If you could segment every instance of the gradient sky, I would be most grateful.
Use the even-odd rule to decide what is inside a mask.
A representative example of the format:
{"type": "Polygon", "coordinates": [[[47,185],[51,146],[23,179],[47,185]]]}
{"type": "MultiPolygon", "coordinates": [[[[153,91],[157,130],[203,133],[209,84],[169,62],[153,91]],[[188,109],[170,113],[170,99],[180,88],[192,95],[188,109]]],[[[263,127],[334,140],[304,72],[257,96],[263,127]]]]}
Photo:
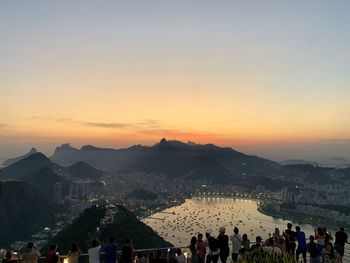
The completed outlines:
{"type": "Polygon", "coordinates": [[[151,145],[163,137],[174,139],[230,146],[245,152],[275,159],[306,158],[311,160],[334,156],[350,157],[350,1],[245,1],[25,1],[0,1],[0,159],[27,152],[32,145],[50,155],[57,145],[68,142],[77,147],[86,144],[108,147],[123,147],[137,143],[151,145]]]}

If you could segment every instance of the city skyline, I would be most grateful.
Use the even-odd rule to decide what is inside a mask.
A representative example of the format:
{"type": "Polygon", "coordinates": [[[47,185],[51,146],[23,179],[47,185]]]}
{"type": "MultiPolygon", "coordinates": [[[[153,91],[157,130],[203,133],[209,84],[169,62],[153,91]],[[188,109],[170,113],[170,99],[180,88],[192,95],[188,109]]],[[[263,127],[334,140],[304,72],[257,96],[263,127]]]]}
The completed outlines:
{"type": "Polygon", "coordinates": [[[202,143],[212,143],[276,160],[301,158],[311,160],[334,157],[350,158],[349,81],[349,53],[350,36],[347,32],[350,24],[350,3],[343,1],[332,3],[325,1],[262,2],[226,1],[215,3],[208,1],[167,3],[159,1],[126,3],[109,1],[98,3],[92,1],[76,2],[63,1],[46,3],[35,1],[26,2],[0,2],[0,32],[3,40],[0,44],[0,158],[9,158],[23,153],[34,147],[47,154],[52,154],[54,147],[67,142],[77,147],[87,144],[116,148],[140,144],[151,145],[163,138],[202,143]]]}

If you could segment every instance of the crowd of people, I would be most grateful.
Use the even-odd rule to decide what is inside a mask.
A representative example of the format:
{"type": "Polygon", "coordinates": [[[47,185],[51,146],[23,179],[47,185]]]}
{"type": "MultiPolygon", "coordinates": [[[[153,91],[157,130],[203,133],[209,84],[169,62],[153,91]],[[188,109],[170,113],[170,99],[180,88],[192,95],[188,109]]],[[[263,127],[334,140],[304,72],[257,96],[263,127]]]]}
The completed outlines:
{"type": "MultiPolygon", "coordinates": [[[[203,239],[203,234],[199,233],[197,236],[193,236],[188,247],[191,257],[187,259],[181,249],[177,248],[175,254],[170,252],[170,248],[165,252],[160,250],[146,252],[134,251],[131,239],[126,239],[120,250],[113,236],[109,237],[108,241],[103,246],[98,238],[93,238],[88,253],[89,263],[100,263],[101,252],[104,252],[103,261],[107,263],[183,263],[190,261],[193,263],[216,263],[220,260],[222,263],[226,263],[230,255],[230,245],[232,246],[231,251],[232,262],[271,262],[265,259],[267,255],[274,258],[273,262],[285,262],[286,255],[289,260],[288,262],[333,263],[341,263],[343,259],[345,243],[349,240],[347,234],[341,226],[334,236],[334,238],[326,228],[318,227],[312,235],[307,240],[306,235],[299,226],[296,226],[294,231],[292,224],[288,223],[286,229],[281,232],[278,227],[264,239],[260,236],[256,236],[255,240],[252,245],[247,234],[240,235],[238,227],[234,227],[232,235],[228,236],[224,227],[219,228],[219,234],[215,237],[208,233],[205,234],[206,240],[203,239]]],[[[19,261],[26,263],[37,263],[41,255],[33,242],[29,242],[23,252],[19,255],[14,255],[11,251],[7,251],[2,263],[12,263],[19,261]]],[[[57,245],[52,245],[45,257],[46,263],[62,263],[62,258],[59,254],[57,245]]],[[[80,258],[81,252],[77,244],[73,243],[70,250],[67,253],[67,263],[78,263],[80,258]]]]}
{"type": "Polygon", "coordinates": [[[275,228],[274,233],[270,233],[268,237],[263,241],[262,237],[256,236],[256,242],[251,245],[249,240],[247,234],[240,235],[238,227],[234,227],[233,234],[229,236],[225,234],[226,228],[220,227],[218,237],[214,237],[206,232],[206,238],[205,245],[202,245],[201,234],[198,235],[198,240],[196,237],[192,237],[190,246],[192,263],[217,263],[220,258],[221,263],[226,263],[229,256],[229,241],[231,241],[232,262],[256,262],[256,258],[261,258],[267,254],[273,254],[282,256],[287,254],[291,260],[295,262],[307,262],[307,254],[309,258],[308,262],[315,263],[321,262],[325,263],[342,262],[344,254],[344,248],[348,238],[347,234],[342,227],[336,232],[334,238],[326,228],[318,227],[313,234],[309,236],[308,243],[305,232],[301,230],[300,226],[296,226],[294,231],[292,224],[288,223],[286,228],[281,234],[280,228],[275,228]],[[207,255],[204,246],[209,248],[207,255]]]}

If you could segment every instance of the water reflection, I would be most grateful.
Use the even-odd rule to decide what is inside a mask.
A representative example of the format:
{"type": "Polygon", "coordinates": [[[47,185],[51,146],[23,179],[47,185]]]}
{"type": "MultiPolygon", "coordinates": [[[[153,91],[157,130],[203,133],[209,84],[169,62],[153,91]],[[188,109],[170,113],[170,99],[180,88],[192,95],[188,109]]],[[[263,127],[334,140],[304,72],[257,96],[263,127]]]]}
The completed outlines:
{"type": "Polygon", "coordinates": [[[195,198],[189,199],[182,205],[170,208],[163,211],[168,213],[164,217],[164,213],[159,213],[152,215],[152,218],[165,218],[162,220],[158,220],[149,218],[145,218],[143,222],[150,226],[164,238],[177,246],[188,245],[192,236],[201,233],[209,232],[214,235],[218,235],[218,229],[223,226],[226,227],[226,231],[228,235],[232,234],[235,225],[239,228],[241,234],[246,233],[251,240],[255,240],[255,236],[259,235],[266,239],[269,233],[273,232],[276,226],[282,230],[286,229],[286,223],[292,222],[294,226],[299,224],[307,236],[314,233],[314,227],[310,225],[271,217],[263,214],[257,211],[259,201],[247,199],[238,199],[218,197],[204,197],[202,198],[195,198]]]}

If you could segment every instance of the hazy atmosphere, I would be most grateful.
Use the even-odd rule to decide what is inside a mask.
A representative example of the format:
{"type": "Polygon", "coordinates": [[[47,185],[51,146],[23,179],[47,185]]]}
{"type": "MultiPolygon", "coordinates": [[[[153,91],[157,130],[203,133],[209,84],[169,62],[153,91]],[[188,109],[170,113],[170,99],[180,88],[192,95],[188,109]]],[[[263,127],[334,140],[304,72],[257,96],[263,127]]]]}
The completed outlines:
{"type": "Polygon", "coordinates": [[[0,1],[0,158],[8,158],[27,152],[32,146],[50,156],[58,145],[69,143],[76,147],[88,144],[104,147],[120,148],[138,144],[152,145],[162,138],[217,144],[275,160],[294,159],[321,160],[333,157],[350,158],[350,90],[349,86],[350,36],[350,1],[217,1],[177,1],[173,2],[155,1],[136,2],[102,1],[48,1],[0,1]]]}

